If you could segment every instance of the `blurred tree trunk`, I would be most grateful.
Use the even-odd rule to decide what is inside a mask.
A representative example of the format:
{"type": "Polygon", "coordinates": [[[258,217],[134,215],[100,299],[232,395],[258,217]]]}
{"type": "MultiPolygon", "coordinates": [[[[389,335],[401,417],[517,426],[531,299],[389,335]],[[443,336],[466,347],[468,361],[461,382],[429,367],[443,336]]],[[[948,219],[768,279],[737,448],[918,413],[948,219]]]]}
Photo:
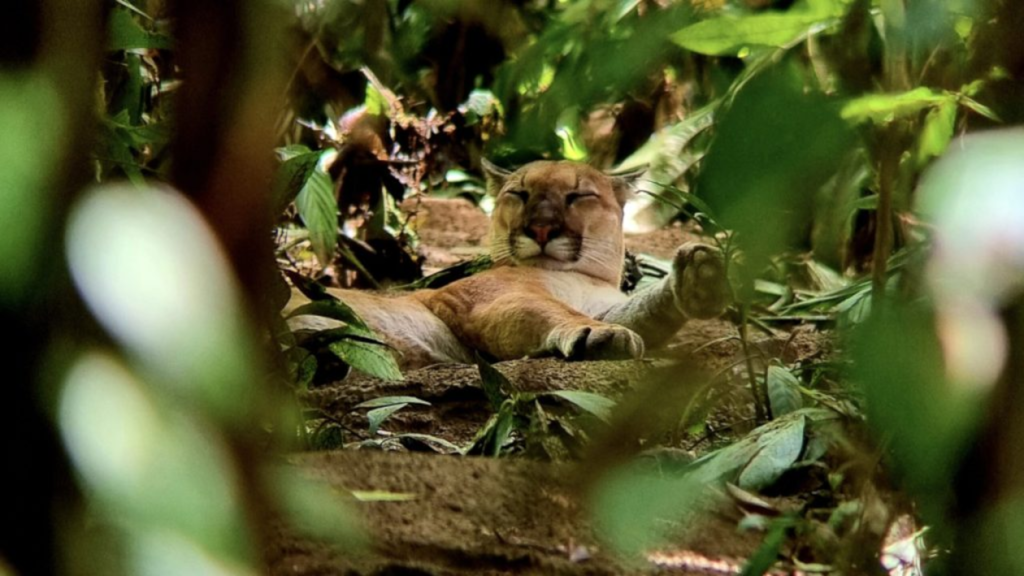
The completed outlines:
{"type": "MultiPolygon", "coordinates": [[[[175,20],[176,58],[183,75],[183,85],[176,97],[176,134],[172,151],[174,162],[171,178],[173,184],[194,201],[219,238],[242,288],[254,329],[268,333],[269,315],[274,313],[268,295],[276,276],[271,239],[272,220],[270,190],[276,164],[273,154],[276,120],[284,106],[286,75],[282,65],[285,47],[279,23],[286,20],[272,2],[177,0],[166,3],[175,20]]],[[[265,552],[271,505],[262,480],[259,426],[254,423],[248,430],[227,430],[257,550],[265,552]]],[[[278,422],[280,404],[266,382],[253,382],[251,413],[263,414],[265,421],[278,422]]]]}

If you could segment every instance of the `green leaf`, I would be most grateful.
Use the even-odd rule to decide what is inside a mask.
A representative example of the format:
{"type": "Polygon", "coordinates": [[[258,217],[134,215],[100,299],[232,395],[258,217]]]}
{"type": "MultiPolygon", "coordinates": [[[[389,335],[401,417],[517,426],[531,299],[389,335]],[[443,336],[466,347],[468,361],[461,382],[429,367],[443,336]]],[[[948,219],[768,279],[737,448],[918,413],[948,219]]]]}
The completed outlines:
{"type": "Polygon", "coordinates": [[[821,31],[837,23],[842,13],[841,2],[832,2],[828,9],[820,11],[801,11],[795,10],[782,14],[759,14],[737,17],[729,14],[705,20],[689,26],[672,35],[671,40],[689,50],[708,55],[726,55],[735,56],[745,49],[762,46],[781,48],[790,47],[810,35],[821,31]]]}
{"type": "Polygon", "coordinates": [[[427,406],[431,406],[431,403],[415,397],[409,396],[387,396],[385,397],[380,397],[359,403],[353,408],[376,408],[390,406],[397,404],[414,404],[427,406]]]}
{"type": "Polygon", "coordinates": [[[510,389],[510,384],[505,376],[485,360],[478,355],[477,358],[477,365],[480,373],[482,388],[492,408],[496,411],[500,409],[507,398],[507,394],[505,391],[510,389]]]}
{"type": "Polygon", "coordinates": [[[960,104],[969,109],[995,122],[1002,123],[1003,121],[992,109],[967,96],[961,96],[959,99],[960,104]]]}
{"type": "Polygon", "coordinates": [[[738,485],[745,489],[757,490],[771,485],[797,462],[804,446],[806,420],[802,415],[788,421],[785,426],[767,432],[758,438],[758,450],[756,454],[740,473],[738,485]]]}
{"type": "Polygon", "coordinates": [[[352,490],[350,493],[354,499],[360,502],[401,502],[414,500],[418,498],[417,494],[411,493],[393,492],[377,490],[372,491],[352,490]]]}
{"type": "Polygon", "coordinates": [[[773,416],[778,417],[803,408],[803,399],[800,391],[801,387],[799,379],[789,370],[781,366],[769,366],[767,373],[767,384],[769,400],[773,416]]]}
{"type": "Polygon", "coordinates": [[[515,427],[515,404],[511,401],[506,401],[498,412],[498,419],[495,423],[494,431],[494,435],[487,444],[487,453],[493,456],[501,456],[502,450],[509,441],[512,436],[512,431],[515,427]]]}
{"type": "Polygon", "coordinates": [[[841,119],[834,102],[820,94],[804,92],[802,71],[785,62],[750,80],[736,96],[731,107],[719,115],[716,136],[705,157],[697,181],[697,190],[715,212],[721,225],[736,231],[738,244],[747,257],[736,267],[743,291],[752,289],[754,279],[773,255],[805,242],[813,215],[814,201],[822,187],[835,175],[849,156],[856,142],[851,127],[841,119]]]}
{"type": "Polygon", "coordinates": [[[369,331],[370,329],[352,308],[340,300],[334,299],[325,299],[323,300],[317,300],[301,306],[292,311],[287,317],[288,319],[302,315],[308,315],[319,316],[336,320],[343,322],[354,327],[369,331]]]}
{"type": "Polygon", "coordinates": [[[289,378],[299,390],[303,390],[307,389],[314,378],[317,368],[317,362],[316,357],[301,347],[294,347],[289,349],[285,354],[287,361],[287,369],[289,378]]]}
{"type": "Polygon", "coordinates": [[[106,48],[111,51],[141,49],[170,49],[172,45],[171,39],[165,35],[148,31],[142,27],[133,15],[125,8],[118,6],[111,11],[109,23],[109,35],[106,48]]]}
{"type": "Polygon", "coordinates": [[[316,169],[321,157],[321,152],[310,152],[305,146],[292,146],[276,150],[284,162],[277,170],[272,188],[272,209],[275,216],[281,213],[297,197],[316,169]]]}
{"type": "Polygon", "coordinates": [[[767,573],[779,558],[779,554],[786,540],[786,531],[794,524],[790,518],[781,518],[773,521],[760,546],[749,558],[741,571],[739,576],[760,576],[767,573]]]}
{"type": "Polygon", "coordinates": [[[813,420],[830,418],[835,415],[830,411],[818,409],[802,409],[782,416],[750,432],[747,436],[731,445],[706,455],[694,462],[690,474],[697,482],[704,484],[730,481],[738,477],[738,485],[743,488],[756,490],[771,484],[798,460],[803,447],[807,419],[813,420]]]}
{"type": "Polygon", "coordinates": [[[379,90],[370,82],[366,87],[364,106],[367,114],[387,117],[390,113],[391,107],[379,90]]]}
{"type": "Polygon", "coordinates": [[[557,120],[556,124],[555,133],[561,141],[561,156],[567,160],[580,161],[584,160],[590,155],[580,134],[579,109],[575,107],[571,107],[564,110],[557,120]]]}
{"type": "Polygon", "coordinates": [[[439,453],[450,454],[460,453],[460,448],[454,444],[444,439],[432,435],[415,433],[406,433],[395,436],[397,439],[406,438],[414,440],[428,446],[435,451],[439,453]]]}
{"type": "Polygon", "coordinates": [[[338,223],[337,206],[333,193],[332,181],[325,168],[325,161],[334,154],[332,149],[321,152],[314,170],[310,171],[295,200],[299,214],[310,234],[310,239],[320,264],[324,267],[331,263],[336,245],[338,223]]]}
{"type": "Polygon", "coordinates": [[[948,101],[940,104],[929,112],[925,120],[916,144],[914,155],[918,166],[923,166],[926,162],[943,154],[952,140],[954,132],[957,110],[955,102],[948,101]]]}
{"type": "Polygon", "coordinates": [[[361,340],[345,338],[328,344],[328,348],[341,359],[352,367],[367,374],[386,380],[403,380],[402,375],[397,363],[386,345],[361,340]]]}
{"type": "Polygon", "coordinates": [[[615,406],[615,402],[599,394],[581,391],[573,391],[561,390],[548,393],[552,395],[568,401],[579,408],[595,416],[603,421],[608,422],[610,417],[612,408],[615,406]]]}
{"type": "Polygon", "coordinates": [[[925,87],[920,87],[909,91],[897,94],[871,94],[850,100],[842,109],[841,114],[843,118],[857,123],[868,121],[875,123],[885,123],[915,114],[926,109],[950,103],[955,103],[956,96],[946,92],[937,92],[925,87]]]}
{"type": "Polygon", "coordinates": [[[367,415],[368,423],[368,430],[370,435],[375,435],[383,422],[393,414],[407,406],[409,404],[403,403],[385,406],[368,411],[367,415]]]}

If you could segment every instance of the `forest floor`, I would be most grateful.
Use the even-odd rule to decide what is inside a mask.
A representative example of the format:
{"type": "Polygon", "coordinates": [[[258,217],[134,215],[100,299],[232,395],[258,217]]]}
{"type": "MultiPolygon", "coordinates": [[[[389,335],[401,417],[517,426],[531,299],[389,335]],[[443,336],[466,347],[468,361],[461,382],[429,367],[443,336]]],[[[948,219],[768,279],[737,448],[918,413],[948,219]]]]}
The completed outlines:
{"type": "MultiPolygon", "coordinates": [[[[450,444],[466,447],[494,414],[476,366],[442,365],[409,372],[403,381],[391,382],[359,375],[308,391],[302,400],[348,434],[346,445],[362,448],[294,454],[289,462],[343,494],[355,491],[402,496],[354,503],[372,545],[361,555],[344,554],[281,524],[272,527],[273,542],[267,554],[273,574],[319,575],[342,574],[631,574],[636,573],[735,574],[763,539],[763,533],[736,530],[740,514],[735,506],[718,505],[698,520],[679,524],[676,539],[630,563],[616,557],[597,536],[587,513],[587,496],[580,480],[588,465],[520,458],[494,458],[453,456],[450,444]],[[385,422],[377,434],[369,436],[366,411],[355,408],[362,402],[384,396],[411,396],[430,403],[405,407],[385,422]]],[[[754,427],[754,409],[743,377],[745,361],[736,326],[725,319],[690,322],[668,345],[642,361],[568,363],[554,359],[520,360],[495,364],[514,392],[591,391],[616,399],[641,386],[655,373],[664,375],[680,362],[693,364],[706,374],[734,375],[708,418],[709,428],[722,431],[718,437],[690,439],[672,447],[691,458],[754,427]]],[[[441,268],[482,252],[487,218],[468,202],[457,200],[429,200],[420,207],[420,235],[428,268],[441,268]]],[[[834,345],[831,336],[812,325],[797,325],[766,331],[751,331],[750,340],[759,368],[776,358],[787,364],[829,357],[834,345]]],[[[667,259],[681,243],[699,238],[679,225],[647,234],[629,237],[626,245],[632,253],[667,259]]],[[[795,505],[779,498],[770,504],[784,510],[795,505]]]]}

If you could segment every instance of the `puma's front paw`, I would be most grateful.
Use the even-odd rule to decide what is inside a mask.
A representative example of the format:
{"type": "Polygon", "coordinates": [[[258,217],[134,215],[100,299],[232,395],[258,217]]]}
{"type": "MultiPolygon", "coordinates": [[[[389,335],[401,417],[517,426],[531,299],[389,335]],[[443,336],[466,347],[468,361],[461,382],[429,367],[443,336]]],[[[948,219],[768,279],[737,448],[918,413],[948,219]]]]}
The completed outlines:
{"type": "Polygon", "coordinates": [[[625,327],[610,324],[600,325],[567,326],[556,330],[549,336],[555,349],[563,356],[571,360],[634,359],[642,358],[644,353],[644,343],[639,335],[625,327]]]}
{"type": "Polygon", "coordinates": [[[722,255],[715,247],[697,243],[688,243],[679,248],[674,259],[672,272],[675,280],[672,286],[675,303],[678,309],[691,318],[711,318],[720,315],[728,304],[730,291],[722,255]]]}

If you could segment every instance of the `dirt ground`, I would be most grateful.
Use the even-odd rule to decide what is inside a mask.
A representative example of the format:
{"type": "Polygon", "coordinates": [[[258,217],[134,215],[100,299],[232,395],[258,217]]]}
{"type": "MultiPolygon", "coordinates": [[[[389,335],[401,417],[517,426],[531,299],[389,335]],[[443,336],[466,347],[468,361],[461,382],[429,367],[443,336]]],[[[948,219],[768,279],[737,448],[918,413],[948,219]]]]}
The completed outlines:
{"type": "MultiPolygon", "coordinates": [[[[410,495],[405,501],[358,502],[355,506],[372,542],[371,549],[360,555],[345,555],[281,525],[272,527],[275,540],[267,554],[273,575],[381,574],[630,574],[635,573],[736,574],[743,560],[755,550],[763,535],[737,532],[735,511],[720,505],[664,550],[631,564],[613,557],[595,534],[586,512],[586,501],[572,464],[438,454],[451,451],[404,435],[426,435],[461,446],[468,444],[493,414],[475,366],[440,365],[409,372],[401,382],[390,382],[359,375],[308,392],[302,400],[343,432],[342,444],[364,448],[295,454],[289,462],[342,493],[353,491],[380,491],[410,495]],[[431,406],[409,405],[385,422],[386,435],[369,436],[365,410],[355,409],[360,402],[384,396],[415,396],[431,406]]],[[[641,385],[652,374],[700,374],[724,391],[718,409],[729,413],[711,419],[725,420],[737,431],[754,420],[740,374],[745,367],[736,327],[726,319],[691,322],[664,348],[643,361],[569,363],[553,359],[521,360],[496,364],[514,391],[588,390],[616,399],[641,385]]],[[[487,221],[469,202],[429,200],[420,205],[420,233],[429,268],[446,266],[480,252],[487,221]]],[[[776,358],[788,363],[812,360],[827,355],[833,346],[830,337],[809,324],[769,333],[754,331],[750,339],[758,367],[776,358]]],[[[678,226],[628,239],[629,250],[667,259],[681,243],[697,238],[692,232],[678,226]]]]}

